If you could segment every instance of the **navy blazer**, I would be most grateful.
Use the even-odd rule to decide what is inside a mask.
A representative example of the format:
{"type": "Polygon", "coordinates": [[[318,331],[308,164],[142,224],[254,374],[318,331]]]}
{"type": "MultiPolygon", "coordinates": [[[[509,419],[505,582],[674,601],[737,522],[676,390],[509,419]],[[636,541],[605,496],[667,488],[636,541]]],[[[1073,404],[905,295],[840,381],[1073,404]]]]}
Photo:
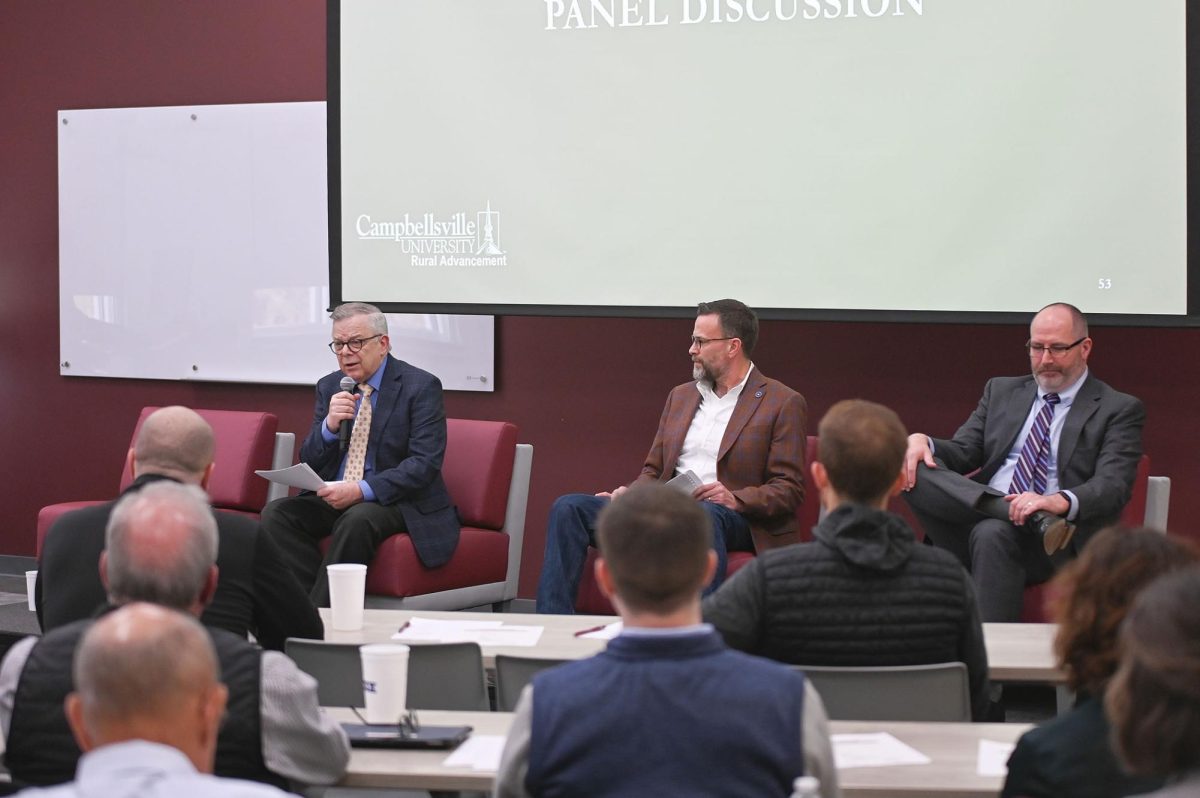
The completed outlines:
{"type": "MultiPolygon", "coordinates": [[[[365,479],[380,504],[396,506],[401,513],[418,556],[425,567],[436,567],[448,562],[457,545],[460,527],[457,513],[441,475],[447,437],[447,428],[440,381],[434,375],[388,355],[374,406],[366,455],[368,468],[373,472],[365,479]]],[[[335,480],[343,457],[338,441],[327,442],[321,433],[331,397],[341,390],[342,371],[334,371],[317,382],[314,421],[300,451],[300,457],[326,481],[335,480]]]]}

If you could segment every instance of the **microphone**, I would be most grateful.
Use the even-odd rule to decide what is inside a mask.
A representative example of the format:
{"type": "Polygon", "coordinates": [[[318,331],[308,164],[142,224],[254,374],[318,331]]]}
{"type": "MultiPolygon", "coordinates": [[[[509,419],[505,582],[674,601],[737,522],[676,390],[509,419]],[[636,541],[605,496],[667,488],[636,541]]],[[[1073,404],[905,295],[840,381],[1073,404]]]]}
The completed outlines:
{"type": "MultiPolygon", "coordinates": [[[[347,450],[351,434],[352,421],[348,419],[340,421],[339,430],[339,441],[340,451],[344,452],[347,450]]],[[[350,376],[344,376],[341,380],[339,386],[342,391],[349,392],[353,392],[357,385],[356,381],[350,376]]]]}

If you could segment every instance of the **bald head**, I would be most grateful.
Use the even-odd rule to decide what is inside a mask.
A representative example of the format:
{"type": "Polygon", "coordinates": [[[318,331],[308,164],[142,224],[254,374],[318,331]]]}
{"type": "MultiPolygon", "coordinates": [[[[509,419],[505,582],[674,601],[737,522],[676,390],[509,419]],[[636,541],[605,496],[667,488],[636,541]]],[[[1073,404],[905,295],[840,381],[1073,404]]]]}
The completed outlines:
{"type": "Polygon", "coordinates": [[[132,739],[148,740],[176,747],[190,757],[199,769],[210,772],[217,728],[225,701],[225,690],[218,682],[217,660],[208,634],[194,618],[173,610],[149,604],[133,603],[110,613],[91,626],[77,648],[74,663],[75,692],[67,700],[67,714],[83,750],[132,739]]]}
{"type": "Polygon", "coordinates": [[[139,430],[134,447],[135,474],[161,474],[186,482],[199,484],[213,461],[215,448],[215,438],[210,426],[196,411],[180,406],[172,406],[159,409],[146,418],[139,430]]]}
{"type": "Polygon", "coordinates": [[[111,514],[106,531],[106,548],[101,561],[111,603],[118,604],[133,601],[148,601],[180,610],[195,611],[205,602],[215,583],[214,566],[218,548],[216,523],[206,495],[199,487],[159,480],[121,498],[111,514]]]}

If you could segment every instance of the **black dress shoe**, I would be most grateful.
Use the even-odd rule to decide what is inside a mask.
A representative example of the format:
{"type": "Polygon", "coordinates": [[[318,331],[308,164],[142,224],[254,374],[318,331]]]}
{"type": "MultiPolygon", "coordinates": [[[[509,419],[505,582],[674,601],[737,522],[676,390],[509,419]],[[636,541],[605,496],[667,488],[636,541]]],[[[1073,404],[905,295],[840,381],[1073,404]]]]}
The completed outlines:
{"type": "Polygon", "coordinates": [[[1063,518],[1044,511],[1036,511],[1028,517],[1024,526],[1041,536],[1045,553],[1049,556],[1067,547],[1075,531],[1075,525],[1063,518]]]}

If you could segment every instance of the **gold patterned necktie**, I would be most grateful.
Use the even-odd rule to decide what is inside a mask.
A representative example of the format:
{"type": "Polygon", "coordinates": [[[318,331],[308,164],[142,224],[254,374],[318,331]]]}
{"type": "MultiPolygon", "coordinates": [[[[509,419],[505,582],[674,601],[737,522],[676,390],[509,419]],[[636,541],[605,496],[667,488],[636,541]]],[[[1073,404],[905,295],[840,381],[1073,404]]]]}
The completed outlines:
{"type": "Polygon", "coordinates": [[[363,383],[358,386],[362,392],[362,396],[350,439],[343,480],[356,482],[362,479],[365,466],[365,458],[372,415],[372,405],[370,397],[374,389],[368,384],[363,383]]]}

